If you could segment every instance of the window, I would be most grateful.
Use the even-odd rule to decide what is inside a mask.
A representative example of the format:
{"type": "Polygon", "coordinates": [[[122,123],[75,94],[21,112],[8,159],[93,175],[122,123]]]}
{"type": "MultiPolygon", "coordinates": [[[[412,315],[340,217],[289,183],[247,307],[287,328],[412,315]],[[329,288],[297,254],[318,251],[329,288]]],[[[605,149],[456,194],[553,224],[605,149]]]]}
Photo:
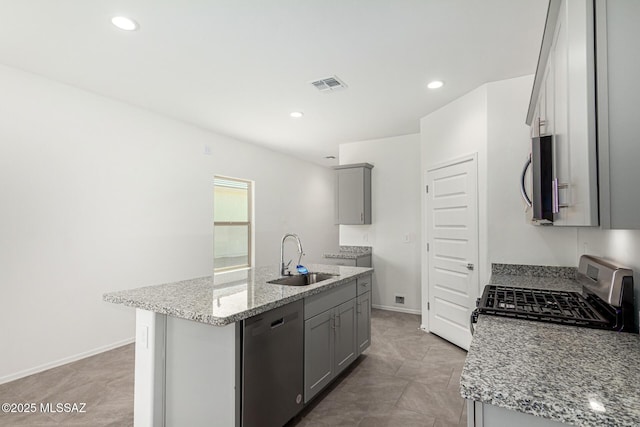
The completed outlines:
{"type": "Polygon", "coordinates": [[[251,248],[252,232],[251,228],[252,210],[252,186],[250,181],[236,179],[224,177],[214,177],[214,271],[220,271],[251,267],[251,248]]]}

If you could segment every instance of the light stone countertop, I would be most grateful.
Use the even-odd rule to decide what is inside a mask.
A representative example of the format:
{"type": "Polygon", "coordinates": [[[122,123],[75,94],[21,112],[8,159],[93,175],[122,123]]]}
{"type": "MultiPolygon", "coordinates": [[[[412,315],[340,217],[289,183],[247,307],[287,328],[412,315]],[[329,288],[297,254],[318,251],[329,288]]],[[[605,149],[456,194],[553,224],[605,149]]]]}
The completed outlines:
{"type": "MultiPolygon", "coordinates": [[[[640,335],[484,315],[480,315],[467,357],[460,381],[462,397],[508,409],[539,416],[564,423],[583,426],[640,426],[640,335]]],[[[495,268],[491,284],[572,291],[580,290],[580,286],[574,280],[560,277],[537,277],[509,274],[495,274],[495,268]]]]}
{"type": "Polygon", "coordinates": [[[340,246],[339,251],[335,252],[325,252],[323,255],[324,258],[345,259],[357,259],[373,255],[372,254],[372,248],[364,246],[340,246]]]}
{"type": "Polygon", "coordinates": [[[109,302],[218,326],[222,326],[242,320],[314,294],[343,285],[351,280],[373,273],[373,268],[340,266],[319,264],[306,265],[310,272],[333,273],[336,277],[314,284],[303,286],[293,286],[270,284],[266,281],[280,277],[278,266],[259,267],[246,270],[230,272],[182,281],[108,293],[103,295],[103,300],[109,302]]]}

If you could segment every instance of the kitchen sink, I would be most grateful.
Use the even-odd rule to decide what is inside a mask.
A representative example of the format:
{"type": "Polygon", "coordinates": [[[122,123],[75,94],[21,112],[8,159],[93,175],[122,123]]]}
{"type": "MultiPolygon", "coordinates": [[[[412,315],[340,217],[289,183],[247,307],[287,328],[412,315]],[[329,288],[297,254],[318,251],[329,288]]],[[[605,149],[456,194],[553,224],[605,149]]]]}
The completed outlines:
{"type": "Polygon", "coordinates": [[[336,275],[325,273],[307,273],[309,274],[299,275],[287,276],[272,280],[268,281],[267,283],[283,285],[294,286],[304,286],[330,279],[336,276],[336,275]]]}

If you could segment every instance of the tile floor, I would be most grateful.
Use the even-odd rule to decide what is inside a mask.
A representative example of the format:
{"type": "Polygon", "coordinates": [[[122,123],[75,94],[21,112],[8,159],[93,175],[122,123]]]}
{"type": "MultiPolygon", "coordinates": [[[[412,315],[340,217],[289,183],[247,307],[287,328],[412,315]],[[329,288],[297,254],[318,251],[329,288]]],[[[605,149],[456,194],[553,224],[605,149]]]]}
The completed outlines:
{"type": "Polygon", "coordinates": [[[125,346],[14,381],[0,385],[0,403],[35,403],[38,409],[36,413],[0,413],[0,426],[23,427],[74,426],[106,426],[121,427],[133,425],[133,389],[134,367],[134,344],[125,346]],[[39,411],[40,403],[45,404],[50,403],[86,403],[85,413],[44,413],[39,411]]]}
{"type": "Polygon", "coordinates": [[[295,419],[290,423],[290,427],[329,427],[348,426],[371,427],[450,427],[466,426],[466,406],[459,393],[459,380],[466,355],[465,351],[434,335],[425,333],[419,329],[420,316],[373,309],[372,314],[372,343],[370,348],[338,379],[295,419]]]}
{"type": "MultiPolygon", "coordinates": [[[[466,426],[466,408],[458,390],[458,383],[466,352],[438,337],[419,330],[420,316],[379,310],[372,310],[372,345],[359,359],[297,417],[289,423],[290,427],[387,426],[409,427],[418,426],[433,427],[466,426]]],[[[15,381],[0,385],[0,402],[28,403],[67,402],[86,403],[86,413],[41,413],[7,414],[0,412],[0,426],[131,426],[133,422],[133,371],[134,349],[132,344],[120,348],[15,381]]]]}

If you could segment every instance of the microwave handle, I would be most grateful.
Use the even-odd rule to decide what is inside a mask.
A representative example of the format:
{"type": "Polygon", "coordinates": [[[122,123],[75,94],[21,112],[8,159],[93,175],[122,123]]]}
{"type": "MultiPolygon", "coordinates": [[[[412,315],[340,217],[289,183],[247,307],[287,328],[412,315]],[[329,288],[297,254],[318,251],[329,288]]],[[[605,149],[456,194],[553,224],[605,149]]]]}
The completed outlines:
{"type": "Polygon", "coordinates": [[[526,204],[530,207],[532,207],[532,203],[531,200],[527,194],[525,186],[525,179],[526,173],[528,169],[532,162],[531,154],[530,153],[524,165],[521,176],[521,194],[526,204]]]}
{"type": "Polygon", "coordinates": [[[559,202],[558,185],[558,181],[555,177],[552,181],[552,213],[555,214],[559,213],[559,202]]]}

